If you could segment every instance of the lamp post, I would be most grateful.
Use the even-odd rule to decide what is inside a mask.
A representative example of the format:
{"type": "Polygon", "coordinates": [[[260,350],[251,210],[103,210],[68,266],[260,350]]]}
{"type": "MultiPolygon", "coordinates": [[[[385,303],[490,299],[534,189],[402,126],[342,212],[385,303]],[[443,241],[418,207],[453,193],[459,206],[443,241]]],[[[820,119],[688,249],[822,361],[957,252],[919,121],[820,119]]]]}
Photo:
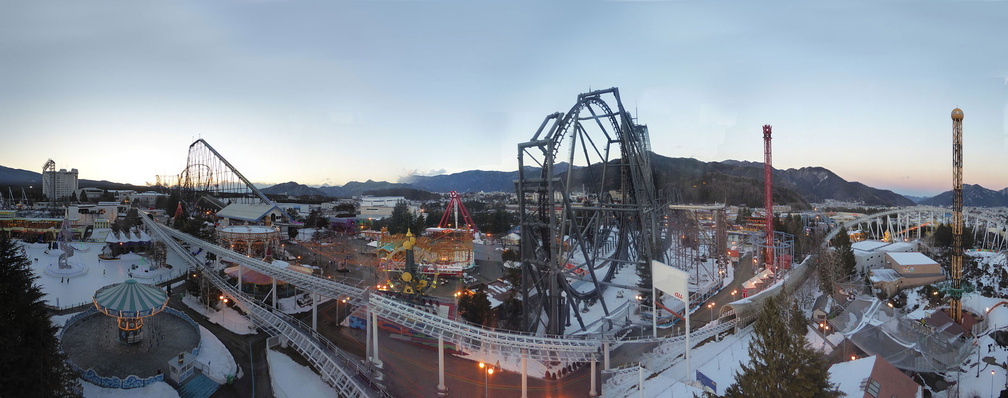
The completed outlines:
{"type": "Polygon", "coordinates": [[[710,318],[712,322],[714,320],[713,309],[716,303],[712,302],[707,305],[707,306],[710,310],[710,318]]]}
{"type": "Polygon", "coordinates": [[[993,398],[994,392],[994,386],[993,388],[994,383],[994,379],[995,371],[993,370],[991,370],[991,392],[990,397],[993,398]]]}
{"type": "Polygon", "coordinates": [[[491,375],[496,371],[500,371],[500,365],[498,360],[494,366],[487,363],[481,361],[478,365],[480,369],[485,369],[484,375],[485,377],[485,397],[489,397],[488,383],[489,379],[489,375],[491,375]]]}

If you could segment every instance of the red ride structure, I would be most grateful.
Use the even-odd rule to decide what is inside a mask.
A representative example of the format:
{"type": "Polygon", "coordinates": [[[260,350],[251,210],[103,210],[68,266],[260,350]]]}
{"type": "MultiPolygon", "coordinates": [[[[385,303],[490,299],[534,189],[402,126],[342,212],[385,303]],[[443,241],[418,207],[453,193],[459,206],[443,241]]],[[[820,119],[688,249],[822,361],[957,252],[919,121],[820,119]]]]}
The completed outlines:
{"type": "Polygon", "coordinates": [[[764,166],[765,196],[765,224],[764,226],[766,247],[764,257],[764,263],[766,267],[770,267],[774,262],[774,237],[772,183],[772,153],[771,140],[772,130],[770,125],[763,125],[764,151],[765,155],[764,166]]]}
{"type": "Polygon", "coordinates": [[[476,225],[463,204],[459,193],[455,191],[450,191],[450,200],[439,223],[438,228],[443,228],[466,229],[473,235],[479,232],[476,225]],[[453,226],[449,226],[449,214],[454,214],[454,222],[453,226]],[[460,227],[459,220],[459,212],[462,215],[465,228],[460,227]]]}

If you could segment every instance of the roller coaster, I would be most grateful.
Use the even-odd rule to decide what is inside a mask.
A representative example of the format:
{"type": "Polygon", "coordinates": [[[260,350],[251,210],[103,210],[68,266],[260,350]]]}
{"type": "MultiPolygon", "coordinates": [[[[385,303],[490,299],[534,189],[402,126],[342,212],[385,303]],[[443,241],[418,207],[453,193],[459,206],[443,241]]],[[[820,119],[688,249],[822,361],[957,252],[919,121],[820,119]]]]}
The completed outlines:
{"type": "Polygon", "coordinates": [[[620,267],[646,265],[658,257],[656,251],[660,246],[656,236],[658,208],[650,161],[650,143],[647,127],[636,123],[621,102],[618,89],[611,88],[580,94],[575,104],[565,113],[559,112],[548,115],[529,141],[518,145],[519,175],[516,185],[520,213],[522,277],[523,327],[526,331],[557,335],[564,335],[565,321],[572,313],[583,328],[584,322],[577,308],[584,302],[597,300],[608,317],[612,308],[601,296],[620,267]],[[574,194],[578,186],[583,192],[574,194]]]}

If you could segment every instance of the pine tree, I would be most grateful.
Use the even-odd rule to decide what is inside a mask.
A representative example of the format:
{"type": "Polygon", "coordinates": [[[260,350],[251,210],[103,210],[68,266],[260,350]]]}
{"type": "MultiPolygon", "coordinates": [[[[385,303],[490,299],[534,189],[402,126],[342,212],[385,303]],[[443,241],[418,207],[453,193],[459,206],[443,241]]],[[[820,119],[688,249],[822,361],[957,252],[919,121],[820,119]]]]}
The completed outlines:
{"type": "Polygon", "coordinates": [[[22,249],[12,240],[0,233],[0,303],[0,318],[5,322],[0,332],[0,395],[14,397],[62,397],[75,395],[74,390],[77,384],[77,375],[70,367],[55,335],[56,327],[52,325],[43,300],[43,293],[35,282],[38,278],[30,268],[30,261],[22,249]]]}
{"type": "Polygon", "coordinates": [[[844,281],[853,276],[856,270],[856,259],[854,255],[850,238],[845,228],[842,225],[836,236],[832,241],[837,259],[837,271],[839,280],[844,281]]]}
{"type": "Polygon", "coordinates": [[[742,366],[741,372],[736,372],[736,383],[729,386],[725,393],[724,397],[781,397],[794,398],[815,397],[830,398],[842,396],[829,381],[829,373],[822,355],[808,345],[804,332],[799,334],[793,333],[799,323],[799,318],[805,319],[795,305],[785,312],[779,299],[772,297],[766,300],[754,326],[754,335],[749,347],[750,363],[742,366]]]}

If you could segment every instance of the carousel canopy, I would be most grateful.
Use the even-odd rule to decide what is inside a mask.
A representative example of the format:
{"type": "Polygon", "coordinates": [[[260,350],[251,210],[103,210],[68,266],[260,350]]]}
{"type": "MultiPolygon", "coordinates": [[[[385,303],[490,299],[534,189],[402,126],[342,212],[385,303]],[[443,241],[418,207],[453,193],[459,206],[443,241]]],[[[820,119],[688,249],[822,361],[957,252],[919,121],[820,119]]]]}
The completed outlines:
{"type": "Polygon", "coordinates": [[[133,279],[129,279],[122,283],[105,286],[96,291],[93,300],[98,310],[110,316],[133,318],[145,317],[153,315],[161,311],[166,307],[168,300],[167,294],[159,288],[154,286],[140,283],[133,279]]]}

